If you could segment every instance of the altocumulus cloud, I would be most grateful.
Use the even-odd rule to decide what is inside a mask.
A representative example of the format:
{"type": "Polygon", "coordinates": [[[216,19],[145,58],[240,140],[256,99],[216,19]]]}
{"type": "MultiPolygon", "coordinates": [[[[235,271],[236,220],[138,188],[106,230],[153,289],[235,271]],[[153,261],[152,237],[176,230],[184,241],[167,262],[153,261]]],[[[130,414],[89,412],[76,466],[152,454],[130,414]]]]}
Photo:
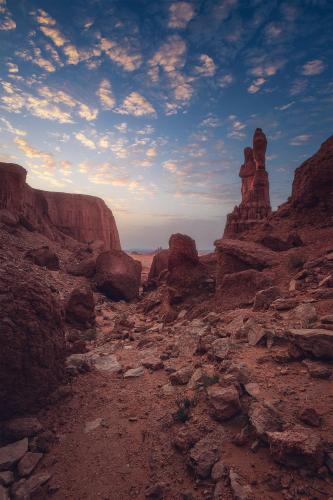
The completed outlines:
{"type": "Polygon", "coordinates": [[[151,103],[147,100],[138,92],[134,91],[125,98],[121,107],[116,111],[121,114],[137,116],[137,117],[147,115],[155,114],[155,110],[151,103]]]}

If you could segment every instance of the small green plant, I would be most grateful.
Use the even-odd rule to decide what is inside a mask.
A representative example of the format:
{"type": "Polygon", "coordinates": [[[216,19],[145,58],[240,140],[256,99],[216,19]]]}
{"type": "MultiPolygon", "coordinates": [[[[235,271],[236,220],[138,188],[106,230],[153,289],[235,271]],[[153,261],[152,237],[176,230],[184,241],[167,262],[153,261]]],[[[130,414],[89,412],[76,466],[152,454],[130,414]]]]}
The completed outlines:
{"type": "Polygon", "coordinates": [[[198,383],[198,387],[202,386],[205,388],[206,388],[214,384],[218,383],[219,379],[219,378],[217,375],[211,376],[204,374],[201,379],[202,380],[198,383]]]}
{"type": "Polygon", "coordinates": [[[292,270],[296,270],[301,269],[304,265],[306,261],[303,255],[295,254],[289,257],[288,266],[289,269],[292,270]]]}
{"type": "Polygon", "coordinates": [[[178,408],[178,409],[175,414],[175,420],[185,423],[189,418],[190,414],[191,402],[188,398],[183,398],[185,399],[180,399],[176,400],[176,404],[178,408]]]}

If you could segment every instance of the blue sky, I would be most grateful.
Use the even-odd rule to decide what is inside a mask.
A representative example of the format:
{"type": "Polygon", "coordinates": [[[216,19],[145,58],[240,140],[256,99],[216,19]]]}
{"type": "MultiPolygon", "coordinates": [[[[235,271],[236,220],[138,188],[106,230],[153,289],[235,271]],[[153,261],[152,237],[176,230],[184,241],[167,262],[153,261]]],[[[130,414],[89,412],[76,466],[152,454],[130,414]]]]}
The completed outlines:
{"type": "Polygon", "coordinates": [[[332,67],[333,45],[333,2],[329,0],[278,1],[270,0],[200,0],[177,1],[161,0],[86,0],[56,1],[0,0],[0,160],[15,162],[27,167],[29,185],[42,189],[92,194],[103,197],[115,214],[123,247],[148,248],[166,244],[171,232],[184,232],[195,238],[199,248],[211,248],[213,240],[222,235],[226,215],[240,200],[239,168],[243,158],[243,147],[250,145],[254,129],[261,126],[268,137],[267,167],[270,177],[272,204],[275,208],[289,196],[294,169],[317,149],[333,131],[333,82],[332,67]]]}

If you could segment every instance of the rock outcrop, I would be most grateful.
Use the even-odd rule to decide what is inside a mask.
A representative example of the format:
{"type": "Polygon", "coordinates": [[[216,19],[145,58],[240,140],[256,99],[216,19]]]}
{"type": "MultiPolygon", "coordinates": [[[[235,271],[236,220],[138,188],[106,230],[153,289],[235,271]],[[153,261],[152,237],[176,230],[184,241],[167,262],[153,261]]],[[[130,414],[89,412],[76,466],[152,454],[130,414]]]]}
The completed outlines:
{"type": "Polygon", "coordinates": [[[264,219],[271,213],[268,174],[265,168],[265,156],[267,145],[267,140],[265,135],[260,128],[257,128],[254,134],[253,141],[253,148],[249,147],[244,149],[244,164],[241,166],[239,175],[242,180],[242,185],[241,189],[242,197],[241,205],[235,207],[232,213],[227,216],[227,221],[224,233],[224,237],[234,238],[244,231],[249,229],[260,220],[264,219]]]}
{"type": "Polygon", "coordinates": [[[33,189],[26,182],[27,171],[19,165],[0,162],[0,174],[1,178],[0,191],[0,210],[6,210],[18,217],[22,224],[31,229],[35,229],[45,235],[52,240],[64,241],[68,237],[84,243],[100,240],[105,244],[106,249],[120,249],[120,242],[115,220],[111,211],[102,200],[96,197],[86,195],[50,192],[33,189]]]}
{"type": "Polygon", "coordinates": [[[169,249],[168,272],[167,282],[168,286],[174,288],[181,294],[195,293],[206,277],[207,275],[204,265],[200,263],[195,241],[191,238],[189,236],[177,233],[172,235],[169,240],[169,249]]]}
{"type": "Polygon", "coordinates": [[[292,188],[291,203],[293,208],[301,211],[305,209],[312,209],[316,207],[321,208],[328,215],[333,213],[333,135],[324,142],[316,153],[296,169],[292,188]]]}
{"type": "Polygon", "coordinates": [[[113,300],[125,300],[129,301],[138,297],[141,280],[141,273],[142,267],[140,262],[133,259],[123,251],[115,250],[111,250],[100,254],[96,262],[96,280],[97,288],[108,297],[113,300]]]}
{"type": "Polygon", "coordinates": [[[34,272],[31,266],[17,267],[13,265],[2,263],[0,271],[0,295],[1,299],[0,330],[0,396],[1,418],[6,418],[17,412],[31,411],[32,406],[54,389],[62,378],[64,372],[65,340],[60,304],[41,273],[34,272]]]}
{"type": "Polygon", "coordinates": [[[154,256],[150,269],[148,277],[148,285],[151,287],[158,285],[161,278],[161,273],[167,272],[168,268],[169,254],[169,250],[165,249],[160,251],[154,256]]]}

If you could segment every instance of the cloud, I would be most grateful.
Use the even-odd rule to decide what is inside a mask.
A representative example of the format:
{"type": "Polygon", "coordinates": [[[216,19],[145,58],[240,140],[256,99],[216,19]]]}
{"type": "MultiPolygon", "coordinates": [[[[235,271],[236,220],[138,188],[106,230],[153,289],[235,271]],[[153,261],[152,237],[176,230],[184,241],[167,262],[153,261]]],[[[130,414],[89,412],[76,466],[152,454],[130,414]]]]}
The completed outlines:
{"type": "Polygon", "coordinates": [[[170,5],[169,10],[169,21],[168,26],[171,28],[177,28],[182,29],[186,27],[189,21],[193,18],[195,14],[193,4],[186,2],[175,2],[170,5]]]}
{"type": "Polygon", "coordinates": [[[165,161],[162,165],[163,168],[168,171],[172,173],[176,173],[178,170],[178,166],[176,162],[175,161],[167,160],[169,161],[165,161]]]}
{"type": "Polygon", "coordinates": [[[32,146],[24,139],[17,137],[14,141],[20,150],[24,153],[27,158],[34,158],[43,161],[43,167],[50,169],[54,169],[54,159],[52,154],[37,149],[32,146]]]}
{"type": "Polygon", "coordinates": [[[323,61],[319,59],[315,59],[317,60],[312,60],[303,65],[302,72],[303,75],[308,76],[312,76],[321,74],[324,70],[325,69],[325,65],[323,61]]]}
{"type": "Polygon", "coordinates": [[[247,91],[252,94],[257,93],[260,89],[260,88],[266,81],[266,79],[264,78],[259,78],[255,80],[254,80],[250,86],[248,87],[247,91]]]}
{"type": "Polygon", "coordinates": [[[117,111],[118,113],[127,115],[140,116],[155,114],[155,110],[151,103],[144,98],[139,92],[133,92],[127,96],[124,100],[122,105],[117,111]]]}
{"type": "Polygon", "coordinates": [[[6,64],[6,65],[8,69],[8,73],[12,74],[17,73],[18,73],[19,69],[18,71],[18,66],[16,64],[9,62],[7,63],[6,64]]]}
{"type": "Polygon", "coordinates": [[[78,113],[80,117],[86,119],[87,121],[91,121],[95,120],[98,114],[98,110],[94,108],[92,108],[85,104],[81,103],[79,105],[79,109],[78,113]]]}
{"type": "Polygon", "coordinates": [[[43,86],[38,89],[38,93],[44,97],[51,100],[55,103],[59,104],[63,104],[72,108],[76,106],[77,105],[77,101],[71,96],[65,92],[64,91],[60,91],[54,90],[47,86],[43,86]]]}
{"type": "Polygon", "coordinates": [[[64,46],[67,41],[60,31],[60,30],[54,27],[45,26],[41,25],[43,26],[40,26],[40,29],[45,36],[50,38],[57,47],[61,47],[64,46]]]}
{"type": "Polygon", "coordinates": [[[75,132],[75,138],[85,146],[88,148],[93,150],[96,149],[96,146],[94,142],[81,132],[77,132],[76,134],[75,132]]]}
{"type": "Polygon", "coordinates": [[[106,38],[101,38],[100,46],[102,51],[103,51],[107,54],[109,58],[121,66],[127,71],[133,71],[139,68],[142,62],[142,58],[140,54],[136,52],[134,53],[130,53],[129,49],[121,46],[117,43],[106,38]]]}
{"type": "Polygon", "coordinates": [[[13,18],[11,13],[7,7],[6,6],[6,0],[1,0],[0,3],[0,30],[4,31],[8,31],[12,30],[16,28],[16,23],[13,18]]]}
{"type": "Polygon", "coordinates": [[[284,105],[278,106],[277,105],[274,109],[281,111],[284,111],[288,109],[295,104],[295,101],[292,101],[284,105]]]}
{"type": "Polygon", "coordinates": [[[53,121],[57,121],[62,124],[67,123],[73,123],[70,113],[66,112],[62,110],[57,106],[52,104],[46,99],[40,99],[31,95],[28,95],[25,104],[26,107],[33,115],[43,119],[47,119],[53,121]]]}
{"type": "Polygon", "coordinates": [[[209,114],[199,125],[199,126],[204,128],[206,127],[215,128],[220,126],[220,120],[215,116],[211,114],[209,114]]]}
{"type": "Polygon", "coordinates": [[[311,136],[312,135],[307,134],[303,134],[295,137],[290,141],[290,145],[295,146],[301,146],[303,145],[310,140],[311,136]]]}
{"type": "Polygon", "coordinates": [[[228,137],[233,138],[240,139],[246,136],[244,132],[241,132],[246,128],[246,124],[245,124],[238,119],[235,115],[230,115],[228,118],[231,124],[231,126],[232,130],[228,133],[228,137]]]}
{"type": "Polygon", "coordinates": [[[296,79],[292,84],[292,85],[290,89],[290,95],[293,96],[298,95],[304,92],[306,89],[308,85],[308,83],[306,79],[296,79]]]}
{"type": "Polygon", "coordinates": [[[152,80],[156,83],[159,79],[159,67],[161,67],[166,73],[170,73],[172,77],[175,70],[183,67],[185,62],[186,49],[186,45],[183,39],[178,35],[173,35],[168,37],[167,41],[163,44],[161,46],[158,51],[154,54],[153,58],[149,60],[149,64],[151,67],[149,74],[152,80]]]}
{"type": "Polygon", "coordinates": [[[222,77],[218,79],[218,84],[220,88],[225,88],[231,85],[234,81],[234,76],[231,74],[227,74],[222,77]]]}
{"type": "Polygon", "coordinates": [[[119,132],[123,133],[127,133],[128,129],[128,124],[126,122],[122,122],[122,123],[115,125],[115,127],[119,132]]]}
{"type": "Polygon", "coordinates": [[[194,69],[197,74],[203,76],[207,77],[212,76],[215,74],[216,70],[216,66],[213,59],[209,56],[207,54],[203,54],[199,56],[200,64],[201,65],[196,66],[194,69]]]}
{"type": "Polygon", "coordinates": [[[24,136],[28,133],[26,131],[19,129],[15,128],[9,121],[4,118],[0,117],[0,121],[5,125],[5,130],[8,132],[13,134],[17,136],[24,136]]]}
{"type": "Polygon", "coordinates": [[[146,156],[150,158],[156,157],[157,153],[156,149],[155,147],[151,147],[149,148],[148,148],[146,152],[146,156]]]}
{"type": "Polygon", "coordinates": [[[102,79],[100,83],[97,93],[98,96],[104,109],[111,109],[115,106],[116,102],[114,97],[112,93],[111,86],[110,82],[106,79],[102,79]]]}
{"type": "Polygon", "coordinates": [[[69,43],[63,47],[63,51],[67,58],[67,62],[68,64],[77,65],[82,59],[80,54],[77,48],[73,44],[69,43]]]}
{"type": "Polygon", "coordinates": [[[108,149],[110,146],[109,138],[106,136],[104,136],[99,139],[99,146],[104,149],[108,149]]]}
{"type": "Polygon", "coordinates": [[[56,22],[47,12],[42,9],[38,9],[34,14],[38,23],[42,25],[50,26],[54,26],[56,23],[56,22]]]}

